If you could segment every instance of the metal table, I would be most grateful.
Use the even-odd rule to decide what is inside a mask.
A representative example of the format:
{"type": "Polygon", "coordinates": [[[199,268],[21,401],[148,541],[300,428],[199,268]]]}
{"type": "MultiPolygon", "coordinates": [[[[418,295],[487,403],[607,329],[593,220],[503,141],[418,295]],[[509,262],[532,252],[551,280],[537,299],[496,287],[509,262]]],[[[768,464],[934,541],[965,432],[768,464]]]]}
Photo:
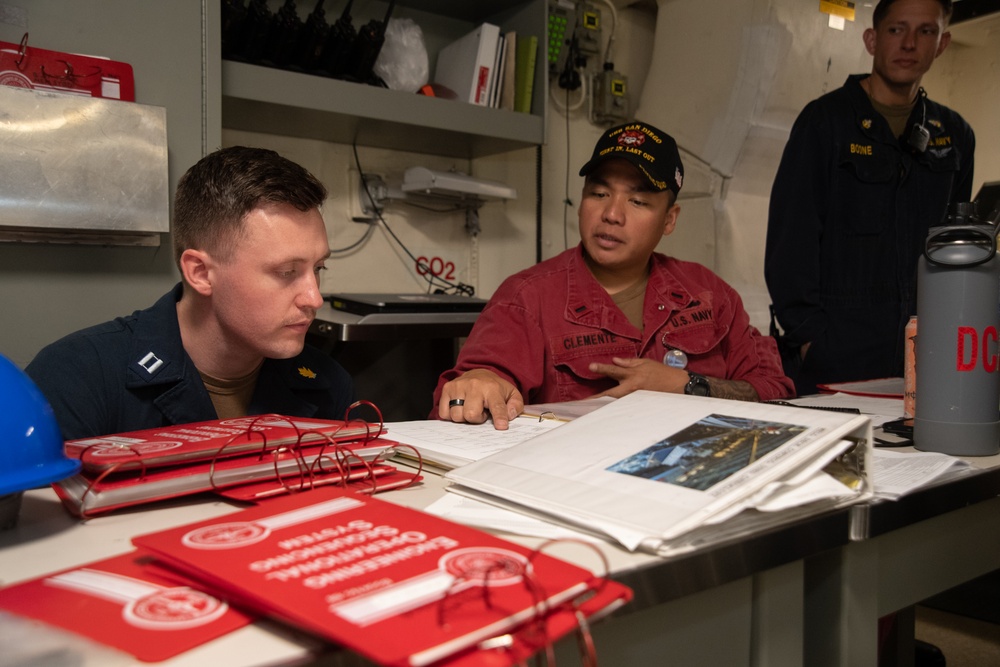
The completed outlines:
{"type": "Polygon", "coordinates": [[[1000,568],[1000,456],[966,458],[980,470],[975,474],[918,490],[892,502],[880,501],[851,508],[851,542],[845,546],[805,559],[805,584],[808,596],[805,640],[806,664],[819,666],[874,667],[878,662],[877,619],[904,609],[898,616],[897,654],[911,656],[913,617],[911,607],[923,600],[1000,568]]]}
{"type": "MultiPolygon", "coordinates": [[[[809,517],[769,531],[701,549],[683,557],[666,559],[628,552],[610,545],[599,546],[611,565],[611,576],[634,588],[635,600],[608,620],[594,626],[594,636],[604,665],[662,665],[666,655],[673,667],[685,665],[775,665],[802,666],[802,632],[804,613],[803,558],[845,545],[849,515],[847,509],[809,517]]],[[[131,550],[131,536],[236,511],[236,506],[205,496],[152,505],[144,511],[120,512],[81,522],[67,515],[50,489],[27,492],[17,528],[0,533],[0,583],[7,584],[131,550]]],[[[358,657],[261,621],[162,664],[168,667],[209,664],[268,665],[305,661],[327,665],[359,665],[358,657]]],[[[386,500],[423,509],[444,493],[444,480],[430,474],[422,486],[380,494],[386,500]]],[[[592,569],[600,569],[593,550],[571,542],[546,551],[592,569]]],[[[574,641],[565,640],[556,647],[560,665],[579,664],[574,641]]],[[[541,540],[506,536],[529,546],[537,546],[541,540]]],[[[79,664],[102,664],[100,656],[79,664]]]]}
{"type": "MultiPolygon", "coordinates": [[[[860,667],[877,665],[877,619],[1000,567],[1000,456],[969,460],[981,470],[977,474],[923,489],[892,502],[880,501],[792,520],[777,527],[706,545],[683,556],[663,559],[602,544],[612,577],[634,588],[635,601],[593,628],[603,665],[700,665],[807,667],[830,665],[860,667]]],[[[0,585],[129,551],[132,536],[235,511],[235,506],[204,496],[96,518],[82,524],[66,514],[49,488],[26,493],[18,527],[0,534],[0,585]]],[[[169,667],[206,664],[267,665],[306,661],[327,665],[359,665],[358,657],[262,621],[165,663],[169,667]]],[[[421,486],[382,494],[385,500],[422,509],[444,494],[444,480],[430,473],[421,486]]],[[[552,554],[596,570],[592,549],[568,543],[552,554]]],[[[556,647],[560,665],[579,664],[573,640],[564,640],[556,647]]],[[[532,548],[540,539],[505,536],[532,548]]],[[[80,664],[105,664],[100,659],[80,664]]]]}

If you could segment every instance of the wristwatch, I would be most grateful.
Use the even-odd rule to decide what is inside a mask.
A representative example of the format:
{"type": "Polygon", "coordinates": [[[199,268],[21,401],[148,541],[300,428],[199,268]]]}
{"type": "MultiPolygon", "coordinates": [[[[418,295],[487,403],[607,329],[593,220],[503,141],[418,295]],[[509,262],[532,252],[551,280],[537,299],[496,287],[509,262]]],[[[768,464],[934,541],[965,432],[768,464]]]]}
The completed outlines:
{"type": "Polygon", "coordinates": [[[708,380],[703,376],[699,374],[688,372],[689,380],[684,389],[684,393],[688,395],[701,396],[710,396],[711,392],[708,380]]]}

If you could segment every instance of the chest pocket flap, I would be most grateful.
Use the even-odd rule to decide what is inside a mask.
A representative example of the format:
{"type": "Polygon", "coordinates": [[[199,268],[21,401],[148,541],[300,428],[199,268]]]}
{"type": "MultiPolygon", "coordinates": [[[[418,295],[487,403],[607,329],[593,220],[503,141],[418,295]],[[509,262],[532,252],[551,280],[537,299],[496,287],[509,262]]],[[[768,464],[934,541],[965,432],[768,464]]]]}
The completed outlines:
{"type": "Polygon", "coordinates": [[[589,370],[589,363],[612,363],[612,357],[630,358],[636,356],[636,345],[634,341],[604,331],[595,330],[591,331],[574,331],[550,337],[549,342],[553,364],[558,368],[582,379],[591,380],[604,379],[603,375],[597,374],[589,370]]]}
{"type": "Polygon", "coordinates": [[[843,146],[839,160],[839,167],[851,173],[859,182],[877,184],[890,182],[893,173],[891,161],[881,152],[885,149],[871,142],[861,143],[850,142],[843,146]]]}
{"type": "Polygon", "coordinates": [[[706,355],[716,348],[729,332],[729,325],[719,325],[715,320],[710,298],[703,298],[701,303],[695,303],[671,316],[661,334],[661,343],[665,349],[679,349],[690,355],[706,355]]]}

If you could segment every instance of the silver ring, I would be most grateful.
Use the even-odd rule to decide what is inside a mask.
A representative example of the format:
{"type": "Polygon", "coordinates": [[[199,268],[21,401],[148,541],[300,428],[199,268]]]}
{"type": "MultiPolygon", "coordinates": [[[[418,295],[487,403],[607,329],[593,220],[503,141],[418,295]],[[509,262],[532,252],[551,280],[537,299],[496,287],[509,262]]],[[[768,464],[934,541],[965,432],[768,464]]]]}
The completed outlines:
{"type": "Polygon", "coordinates": [[[449,407],[453,407],[460,406],[464,405],[465,402],[464,399],[453,399],[449,401],[449,407]]]}

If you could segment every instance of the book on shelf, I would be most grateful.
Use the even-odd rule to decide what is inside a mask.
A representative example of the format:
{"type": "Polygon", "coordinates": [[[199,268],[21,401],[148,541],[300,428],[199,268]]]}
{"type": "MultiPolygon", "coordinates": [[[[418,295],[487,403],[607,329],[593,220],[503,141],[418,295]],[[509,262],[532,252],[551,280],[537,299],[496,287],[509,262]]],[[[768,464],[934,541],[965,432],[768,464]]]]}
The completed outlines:
{"type": "Polygon", "coordinates": [[[497,106],[502,109],[512,111],[514,107],[514,101],[516,70],[516,51],[517,35],[515,31],[508,31],[504,36],[504,52],[503,63],[500,73],[500,79],[499,94],[497,106]]]}
{"type": "Polygon", "coordinates": [[[354,444],[340,444],[335,448],[322,445],[312,445],[293,450],[284,446],[269,448],[267,452],[146,469],[96,473],[83,471],[53,484],[53,488],[65,507],[76,516],[89,516],[127,507],[245,484],[270,482],[273,489],[310,487],[320,480],[336,484],[354,482],[360,487],[373,483],[377,485],[379,472],[373,472],[374,464],[392,456],[396,442],[377,438],[366,442],[354,444]]]}
{"type": "Polygon", "coordinates": [[[0,589],[0,608],[66,630],[128,653],[143,661],[156,662],[165,660],[249,624],[253,619],[241,611],[232,608],[223,600],[202,592],[173,576],[166,578],[143,566],[150,557],[134,552],[60,571],[0,589]]]}
{"type": "Polygon", "coordinates": [[[515,65],[515,84],[514,111],[526,113],[531,113],[534,81],[538,47],[538,38],[534,35],[526,35],[518,38],[516,46],[515,65]]]}
{"type": "MultiPolygon", "coordinates": [[[[350,649],[379,664],[417,666],[469,659],[470,653],[487,650],[481,642],[510,633],[529,632],[538,621],[561,610],[575,617],[575,609],[609,584],[615,595],[604,603],[609,607],[629,599],[630,591],[569,562],[422,512],[371,497],[319,488],[311,493],[286,496],[238,513],[133,538],[133,543],[168,568],[176,569],[216,595],[350,649]]],[[[498,651],[495,665],[515,662],[498,651]]],[[[485,664],[473,658],[465,664],[485,664]]]]}
{"type": "Polygon", "coordinates": [[[598,535],[630,549],[667,555],[681,548],[684,538],[712,524],[715,533],[724,522],[746,529],[791,515],[814,512],[871,498],[871,423],[867,416],[809,410],[794,407],[642,391],[637,391],[539,436],[445,473],[451,491],[598,535]]]}
{"type": "Polygon", "coordinates": [[[452,90],[459,100],[488,107],[497,61],[498,48],[500,41],[500,27],[489,23],[483,23],[472,31],[441,49],[438,54],[434,78],[434,82],[452,90]]]}
{"type": "Polygon", "coordinates": [[[168,426],[67,441],[64,446],[66,456],[80,460],[84,470],[99,471],[112,469],[120,471],[145,469],[194,461],[212,460],[272,449],[278,446],[326,442],[344,443],[377,437],[382,431],[381,425],[358,420],[349,422],[314,418],[290,417],[274,413],[230,419],[222,419],[168,426]]]}
{"type": "Polygon", "coordinates": [[[499,93],[502,80],[505,53],[506,33],[501,33],[499,37],[494,61],[494,65],[491,71],[489,95],[487,105],[492,108],[497,108],[499,101],[499,93]]]}

